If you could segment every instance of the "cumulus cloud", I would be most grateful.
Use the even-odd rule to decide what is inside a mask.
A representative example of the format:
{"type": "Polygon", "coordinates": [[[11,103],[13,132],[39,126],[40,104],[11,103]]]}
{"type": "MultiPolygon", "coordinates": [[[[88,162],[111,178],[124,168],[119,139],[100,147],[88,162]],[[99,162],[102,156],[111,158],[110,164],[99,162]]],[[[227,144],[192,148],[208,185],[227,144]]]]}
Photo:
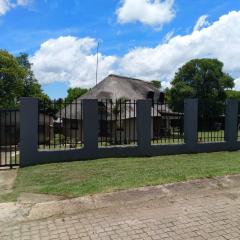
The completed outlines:
{"type": "Polygon", "coordinates": [[[240,91],[240,78],[239,78],[235,80],[235,89],[239,91],[240,91]]]}
{"type": "Polygon", "coordinates": [[[0,16],[5,14],[10,10],[19,6],[27,6],[30,2],[30,0],[18,0],[14,1],[10,0],[0,0],[0,16]]]}
{"type": "MultiPolygon", "coordinates": [[[[217,58],[224,63],[224,70],[232,75],[236,79],[236,87],[240,89],[240,63],[239,59],[240,53],[240,33],[239,29],[240,23],[240,11],[234,11],[222,16],[219,20],[206,27],[186,35],[171,36],[166,42],[162,42],[158,45],[152,48],[147,47],[143,48],[136,48],[130,51],[123,56],[116,57],[114,56],[105,56],[100,53],[99,79],[103,78],[107,75],[112,72],[123,75],[141,78],[145,80],[161,80],[164,86],[170,86],[170,82],[178,68],[193,58],[217,58]]],[[[68,82],[72,86],[83,86],[90,87],[94,85],[95,79],[96,57],[95,51],[96,45],[96,40],[89,38],[80,39],[73,37],[61,37],[57,39],[52,39],[42,44],[40,49],[34,55],[31,59],[34,71],[38,79],[44,84],[57,81],[68,82]]]]}
{"type": "Polygon", "coordinates": [[[137,22],[137,21],[147,25],[155,26],[160,27],[164,24],[169,22],[175,17],[175,13],[173,9],[174,0],[122,0],[122,4],[121,6],[117,11],[118,22],[123,24],[133,22],[137,22]]]}
{"type": "MultiPolygon", "coordinates": [[[[33,64],[33,70],[40,83],[45,84],[56,82],[68,82],[71,87],[81,86],[84,87],[88,87],[93,86],[95,81],[96,63],[97,56],[91,52],[96,48],[97,44],[95,40],[91,38],[78,38],[70,36],[66,36],[64,37],[60,37],[56,39],[51,39],[43,43],[38,51],[34,55],[30,60],[33,64]]],[[[110,73],[113,66],[117,59],[116,57],[112,56],[105,56],[100,53],[99,56],[99,79],[103,78],[110,73]]]]}
{"type": "Polygon", "coordinates": [[[166,43],[160,44],[153,48],[137,48],[132,50],[123,57],[120,62],[120,71],[128,75],[141,77],[147,80],[157,79],[162,80],[166,86],[173,77],[178,68],[188,61],[194,58],[217,58],[225,64],[224,70],[232,74],[236,78],[240,76],[240,63],[239,59],[240,53],[240,33],[239,29],[240,23],[240,12],[234,11],[224,15],[217,21],[207,27],[183,36],[177,36],[173,37],[166,43]]]}
{"type": "Polygon", "coordinates": [[[207,19],[208,17],[208,15],[204,15],[200,17],[197,22],[195,26],[194,27],[194,31],[198,31],[202,29],[204,27],[206,27],[210,25],[210,24],[207,19]]]}

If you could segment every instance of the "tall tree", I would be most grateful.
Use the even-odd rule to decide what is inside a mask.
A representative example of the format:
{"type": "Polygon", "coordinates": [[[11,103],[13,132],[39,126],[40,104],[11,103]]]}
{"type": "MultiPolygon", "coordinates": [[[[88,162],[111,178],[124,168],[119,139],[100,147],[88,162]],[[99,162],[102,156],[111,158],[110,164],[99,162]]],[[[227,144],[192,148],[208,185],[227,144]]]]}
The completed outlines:
{"type": "Polygon", "coordinates": [[[44,94],[40,84],[38,82],[34,75],[34,74],[31,68],[31,63],[29,62],[28,55],[24,53],[22,53],[17,57],[16,58],[18,62],[25,70],[27,74],[23,80],[23,84],[24,90],[22,96],[25,97],[36,97],[40,99],[48,99],[48,95],[44,94]]]}
{"type": "Polygon", "coordinates": [[[216,59],[195,59],[190,61],[180,68],[176,74],[172,82],[172,88],[166,92],[169,98],[171,107],[176,111],[183,111],[183,102],[185,98],[197,98],[201,101],[203,101],[208,104],[208,108],[200,108],[199,110],[200,114],[206,114],[210,115],[219,114],[223,112],[223,104],[227,96],[226,91],[228,89],[232,89],[234,86],[234,81],[232,77],[228,74],[223,71],[223,63],[216,59]]]}
{"type": "Polygon", "coordinates": [[[11,108],[16,107],[20,97],[22,96],[24,92],[24,88],[23,84],[22,84],[27,75],[27,73],[26,69],[25,69],[19,65],[18,61],[10,54],[6,51],[2,50],[0,50],[0,107],[3,108],[11,108]]]}
{"type": "Polygon", "coordinates": [[[66,101],[70,103],[72,102],[83,95],[88,92],[88,89],[80,88],[81,87],[77,87],[75,88],[69,88],[67,92],[68,93],[66,99],[66,101]]]}

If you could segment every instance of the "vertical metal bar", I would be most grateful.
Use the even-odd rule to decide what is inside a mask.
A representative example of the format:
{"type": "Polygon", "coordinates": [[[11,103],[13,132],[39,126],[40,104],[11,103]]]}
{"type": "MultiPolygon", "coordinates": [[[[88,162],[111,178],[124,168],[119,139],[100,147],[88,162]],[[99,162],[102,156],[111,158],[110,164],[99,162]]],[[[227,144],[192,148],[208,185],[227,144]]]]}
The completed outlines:
{"type": "Polygon", "coordinates": [[[51,101],[47,102],[49,103],[49,107],[48,120],[48,127],[47,125],[48,129],[48,136],[49,140],[48,138],[49,144],[49,149],[51,149],[51,127],[49,126],[51,126],[50,122],[50,118],[51,114],[50,113],[52,105],[51,107],[51,101]]]}
{"type": "Polygon", "coordinates": [[[7,135],[6,126],[7,128],[6,123],[7,119],[6,118],[6,111],[4,111],[5,115],[4,121],[5,129],[5,166],[7,163],[7,135]]]}
{"type": "Polygon", "coordinates": [[[122,145],[122,101],[120,98],[120,145],[122,145]]]}
{"type": "Polygon", "coordinates": [[[59,127],[60,125],[60,129],[57,130],[59,130],[59,140],[60,150],[62,147],[62,122],[63,124],[62,119],[62,101],[61,100],[57,103],[59,103],[60,115],[59,123],[58,124],[58,129],[59,127]]]}
{"type": "Polygon", "coordinates": [[[115,100],[115,144],[114,142],[115,146],[118,140],[117,134],[118,122],[117,124],[118,116],[117,118],[118,113],[118,109],[116,108],[118,108],[117,104],[117,100],[115,100]]]}
{"type": "Polygon", "coordinates": [[[132,101],[130,100],[129,99],[128,104],[129,115],[129,119],[128,134],[128,144],[131,144],[131,125],[132,121],[131,110],[132,105],[131,107],[132,101]]]}
{"type": "Polygon", "coordinates": [[[133,125],[134,129],[134,141],[133,141],[135,145],[136,143],[136,137],[137,139],[136,134],[136,101],[135,99],[133,104],[134,106],[134,124],[133,122],[134,126],[133,125]]]}
{"type": "Polygon", "coordinates": [[[127,141],[126,137],[127,139],[126,135],[127,131],[126,133],[127,129],[126,121],[127,123],[126,109],[126,100],[124,100],[124,111],[125,117],[124,115],[125,120],[124,129],[124,143],[125,145],[127,141]]]}
{"type": "Polygon", "coordinates": [[[72,119],[73,121],[72,116],[72,101],[70,104],[70,148],[72,148],[72,119]]]}
{"type": "Polygon", "coordinates": [[[111,116],[111,127],[110,125],[111,129],[111,140],[110,140],[112,145],[113,141],[113,102],[111,98],[110,102],[110,106],[111,116]]]}
{"type": "Polygon", "coordinates": [[[44,148],[45,150],[46,144],[46,121],[45,117],[46,111],[46,101],[44,98],[44,105],[43,118],[44,118],[43,121],[44,121],[43,126],[43,140],[44,148]]]}
{"type": "Polygon", "coordinates": [[[77,98],[75,101],[75,116],[76,120],[74,121],[76,121],[75,136],[75,148],[77,148],[78,140],[77,141],[78,134],[77,134],[79,130],[78,117],[77,113],[78,109],[77,98]]]}
{"type": "Polygon", "coordinates": [[[83,106],[82,99],[80,103],[81,107],[81,118],[80,116],[81,124],[81,145],[82,147],[84,143],[83,142],[83,120],[84,122],[83,115],[83,106]]]}
{"type": "Polygon", "coordinates": [[[98,137],[98,143],[100,140],[100,146],[102,146],[102,108],[101,104],[102,104],[100,99],[100,102],[98,104],[98,108],[99,122],[99,133],[100,135],[98,137]]]}
{"type": "Polygon", "coordinates": [[[9,137],[9,147],[10,149],[9,156],[10,154],[9,158],[10,156],[9,160],[10,168],[12,168],[12,139],[13,141],[12,137],[13,139],[12,134],[12,112],[10,109],[9,114],[9,125],[10,123],[9,130],[10,130],[9,137]]]}
{"type": "Polygon", "coordinates": [[[15,140],[14,144],[15,158],[15,164],[17,164],[17,120],[16,113],[17,115],[17,110],[13,113],[15,113],[14,116],[14,134],[15,138],[14,136],[15,140]]]}
{"type": "Polygon", "coordinates": [[[106,104],[106,117],[105,115],[106,124],[105,122],[106,129],[105,144],[106,145],[108,145],[109,141],[108,136],[108,124],[109,126],[108,121],[108,103],[107,99],[105,100],[106,104]]]}
{"type": "Polygon", "coordinates": [[[2,166],[2,152],[3,154],[2,149],[2,139],[4,132],[3,134],[2,127],[2,112],[0,109],[0,166],[2,166]]]}
{"type": "MultiPolygon", "coordinates": [[[[153,114],[154,113],[155,115],[155,109],[157,104],[157,116],[155,120],[155,117],[153,118],[153,122],[154,120],[156,125],[155,128],[156,126],[156,133],[154,128],[153,130],[154,131],[153,133],[153,137],[154,143],[157,143],[158,145],[159,133],[159,104],[161,103],[157,102],[154,104],[153,114]]],[[[154,122],[153,123],[153,127],[154,126],[154,122]]]]}
{"type": "MultiPolygon", "coordinates": [[[[53,140],[54,150],[56,147],[56,135],[55,131],[56,133],[55,128],[56,125],[54,123],[54,117],[56,116],[53,116],[53,120],[52,118],[53,122],[52,123],[53,127],[52,125],[53,131],[53,140]]],[[[53,109],[55,115],[56,109],[56,101],[54,98],[53,105],[53,109]]],[[[51,127],[50,130],[51,132],[51,127]]]]}
{"type": "Polygon", "coordinates": [[[64,125],[65,131],[65,140],[64,138],[65,142],[65,150],[67,146],[67,120],[66,105],[66,98],[64,101],[65,116],[65,127],[64,125]]]}

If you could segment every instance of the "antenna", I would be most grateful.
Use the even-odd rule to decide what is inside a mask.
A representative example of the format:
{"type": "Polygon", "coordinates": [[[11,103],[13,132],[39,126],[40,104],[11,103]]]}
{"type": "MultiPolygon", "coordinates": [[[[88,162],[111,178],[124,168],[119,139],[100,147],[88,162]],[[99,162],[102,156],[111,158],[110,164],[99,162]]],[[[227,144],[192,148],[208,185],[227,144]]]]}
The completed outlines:
{"type": "Polygon", "coordinates": [[[97,50],[97,59],[96,72],[96,86],[98,83],[98,74],[99,60],[99,48],[100,44],[98,41],[97,50]]]}

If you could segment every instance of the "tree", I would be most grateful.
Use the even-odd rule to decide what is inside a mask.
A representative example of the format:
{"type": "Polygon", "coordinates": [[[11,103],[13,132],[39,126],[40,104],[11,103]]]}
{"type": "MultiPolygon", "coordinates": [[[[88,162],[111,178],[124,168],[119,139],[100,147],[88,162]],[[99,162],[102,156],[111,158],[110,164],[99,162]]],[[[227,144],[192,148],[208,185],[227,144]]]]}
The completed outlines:
{"type": "Polygon", "coordinates": [[[2,50],[0,50],[0,108],[15,108],[19,99],[23,94],[24,90],[23,84],[22,84],[27,75],[27,71],[22,67],[20,66],[15,58],[6,51],[2,50]]]}
{"type": "Polygon", "coordinates": [[[23,86],[24,90],[22,94],[22,97],[36,97],[42,100],[44,99],[49,100],[49,97],[45,94],[44,94],[40,84],[38,82],[34,75],[34,74],[31,68],[31,63],[29,62],[28,55],[24,53],[21,53],[16,59],[20,65],[21,66],[24,68],[27,74],[23,80],[23,86]]]}
{"type": "Polygon", "coordinates": [[[81,87],[77,87],[75,88],[69,88],[67,92],[68,92],[68,94],[66,98],[66,101],[69,103],[73,102],[75,100],[83,95],[88,92],[88,89],[80,88],[81,87]]]}
{"type": "Polygon", "coordinates": [[[234,88],[234,81],[232,77],[228,74],[223,72],[223,63],[216,59],[195,59],[190,61],[180,68],[176,74],[172,82],[172,88],[167,91],[168,98],[170,102],[170,104],[174,111],[183,111],[183,102],[185,98],[198,98],[200,102],[204,101],[208,106],[207,108],[201,107],[201,104],[199,110],[200,114],[214,115],[218,114],[223,113],[223,104],[226,99],[227,95],[226,90],[234,88]]]}
{"type": "Polygon", "coordinates": [[[161,87],[161,82],[157,80],[154,80],[150,82],[157,88],[160,89],[161,87]]]}

